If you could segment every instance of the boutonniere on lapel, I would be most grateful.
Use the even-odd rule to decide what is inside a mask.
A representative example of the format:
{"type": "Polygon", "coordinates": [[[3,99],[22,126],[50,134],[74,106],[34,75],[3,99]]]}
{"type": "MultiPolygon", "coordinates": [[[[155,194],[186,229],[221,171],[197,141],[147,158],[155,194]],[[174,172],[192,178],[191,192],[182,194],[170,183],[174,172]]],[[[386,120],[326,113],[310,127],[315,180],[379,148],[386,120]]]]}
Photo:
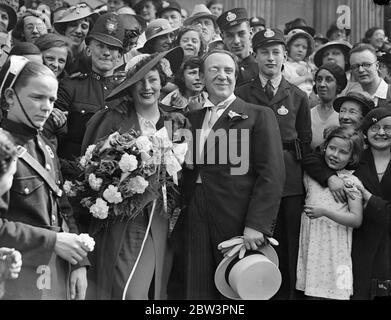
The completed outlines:
{"type": "Polygon", "coordinates": [[[248,119],[248,115],[242,113],[238,113],[234,111],[230,110],[228,113],[228,116],[231,121],[243,120],[248,119]]]}

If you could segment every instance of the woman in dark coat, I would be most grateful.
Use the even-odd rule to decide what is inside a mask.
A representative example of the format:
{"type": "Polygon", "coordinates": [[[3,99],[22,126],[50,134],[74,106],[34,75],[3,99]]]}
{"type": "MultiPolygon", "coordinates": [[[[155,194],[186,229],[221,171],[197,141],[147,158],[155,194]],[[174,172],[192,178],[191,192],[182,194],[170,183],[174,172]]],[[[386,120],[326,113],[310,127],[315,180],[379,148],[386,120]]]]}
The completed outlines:
{"type": "MultiPolygon", "coordinates": [[[[93,264],[90,273],[89,298],[98,299],[146,299],[154,276],[153,299],[166,299],[166,290],[172,257],[167,239],[169,235],[169,225],[175,222],[170,218],[163,217],[162,202],[158,200],[149,230],[148,226],[151,210],[150,206],[132,220],[112,220],[108,222],[93,218],[89,228],[96,241],[96,250],[92,258],[93,264]]],[[[158,54],[144,56],[128,73],[127,79],[111,92],[108,99],[115,99],[126,95],[130,99],[117,106],[98,113],[92,117],[88,123],[82,147],[83,151],[99,139],[117,131],[121,133],[127,132],[133,129],[139,131],[143,134],[149,134],[165,126],[170,131],[168,127],[172,124],[171,140],[175,135],[177,130],[189,127],[187,119],[179,113],[167,113],[160,109],[158,103],[160,92],[166,81],[166,74],[163,70],[161,61],[165,56],[168,60],[175,59],[177,63],[183,59],[183,50],[179,47],[170,51],[158,54]]]]}
{"type": "Polygon", "coordinates": [[[354,299],[371,299],[382,296],[389,296],[391,292],[391,226],[390,222],[391,206],[391,168],[390,164],[391,158],[391,110],[384,108],[376,108],[367,114],[363,122],[362,129],[368,140],[369,148],[364,152],[358,168],[354,173],[362,182],[365,188],[358,186],[362,193],[365,201],[365,208],[362,226],[354,230],[352,248],[354,299]]]}

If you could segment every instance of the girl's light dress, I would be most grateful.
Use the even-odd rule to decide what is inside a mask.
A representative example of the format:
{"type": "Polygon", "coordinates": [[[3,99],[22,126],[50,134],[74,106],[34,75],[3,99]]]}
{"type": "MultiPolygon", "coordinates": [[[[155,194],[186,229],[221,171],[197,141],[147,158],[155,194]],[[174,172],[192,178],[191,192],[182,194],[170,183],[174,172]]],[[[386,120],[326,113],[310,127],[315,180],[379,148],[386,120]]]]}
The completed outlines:
{"type": "MultiPolygon", "coordinates": [[[[304,212],[302,214],[298,256],[296,289],[304,291],[305,295],[310,296],[332,299],[348,300],[353,293],[351,252],[352,242],[352,228],[344,226],[324,216],[316,219],[309,219],[304,212]]],[[[306,205],[321,206],[325,208],[347,214],[349,209],[347,203],[337,203],[334,199],[329,189],[321,186],[306,174],[304,174],[304,183],[306,190],[306,205]]],[[[344,170],[338,171],[338,176],[344,180],[352,183],[352,189],[356,197],[361,198],[361,194],[355,185],[361,184],[360,180],[356,177],[352,175],[352,171],[344,170]]]]}

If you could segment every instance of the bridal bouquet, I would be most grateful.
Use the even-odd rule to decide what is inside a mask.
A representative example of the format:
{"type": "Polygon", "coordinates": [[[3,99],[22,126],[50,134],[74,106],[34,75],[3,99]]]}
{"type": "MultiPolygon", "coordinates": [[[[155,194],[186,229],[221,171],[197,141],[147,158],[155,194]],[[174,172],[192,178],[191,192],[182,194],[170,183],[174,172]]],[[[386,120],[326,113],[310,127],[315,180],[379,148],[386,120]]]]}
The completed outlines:
{"type": "Polygon", "coordinates": [[[79,165],[83,172],[79,179],[64,182],[64,190],[68,196],[73,197],[82,194],[81,205],[88,208],[93,217],[100,219],[115,218],[134,218],[151,202],[158,199],[162,199],[164,215],[169,218],[177,208],[177,202],[179,194],[177,189],[178,179],[178,173],[181,169],[187,149],[187,143],[173,143],[170,139],[167,131],[164,127],[151,136],[141,136],[138,132],[134,131],[123,133],[116,132],[92,145],[87,148],[85,155],[80,158],[79,165]]]}

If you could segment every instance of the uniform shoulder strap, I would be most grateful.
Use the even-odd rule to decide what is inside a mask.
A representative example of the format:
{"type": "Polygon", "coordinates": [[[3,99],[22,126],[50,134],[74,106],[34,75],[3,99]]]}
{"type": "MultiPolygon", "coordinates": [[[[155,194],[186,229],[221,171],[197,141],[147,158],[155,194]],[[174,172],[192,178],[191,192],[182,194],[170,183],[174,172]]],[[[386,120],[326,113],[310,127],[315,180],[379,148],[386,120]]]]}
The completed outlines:
{"type": "Polygon", "coordinates": [[[25,163],[29,165],[32,169],[38,173],[39,175],[46,183],[50,188],[58,197],[62,197],[62,191],[58,186],[53,180],[44,167],[33,157],[28,153],[27,149],[22,146],[18,145],[17,148],[18,158],[22,159],[25,163]]]}

